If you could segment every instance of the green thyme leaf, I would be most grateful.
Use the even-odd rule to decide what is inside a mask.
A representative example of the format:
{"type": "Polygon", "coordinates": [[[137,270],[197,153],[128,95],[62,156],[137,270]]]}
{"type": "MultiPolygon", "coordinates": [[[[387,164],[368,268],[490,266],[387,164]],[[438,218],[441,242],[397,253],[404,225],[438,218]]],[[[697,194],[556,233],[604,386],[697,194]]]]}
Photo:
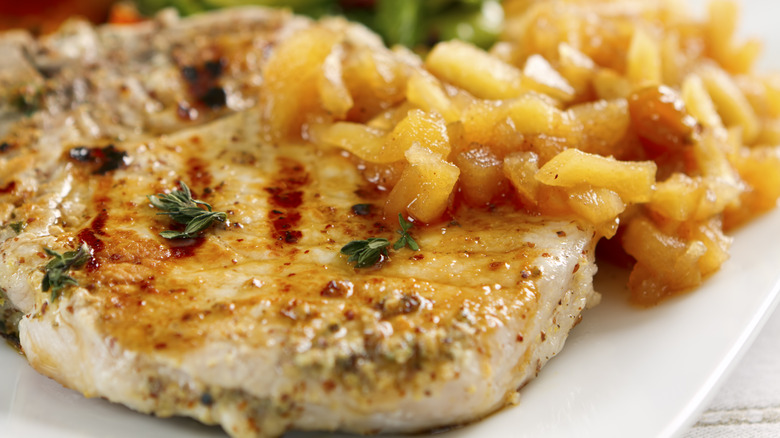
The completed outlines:
{"type": "Polygon", "coordinates": [[[20,221],[8,224],[8,227],[12,229],[16,234],[20,234],[24,229],[26,227],[26,223],[23,221],[20,221]]]}
{"type": "Polygon", "coordinates": [[[179,232],[171,230],[167,230],[159,233],[160,236],[166,239],[179,239],[188,238],[191,237],[183,232],[179,232]]]}
{"type": "Polygon", "coordinates": [[[369,238],[366,240],[353,241],[342,247],[341,254],[349,255],[348,262],[355,263],[355,268],[363,268],[376,265],[383,257],[389,257],[387,249],[390,245],[389,240],[382,238],[369,238]]]}
{"type": "Polygon", "coordinates": [[[64,254],[60,254],[48,248],[43,248],[47,255],[53,257],[44,268],[44,276],[42,282],[42,291],[46,292],[51,290],[50,303],[56,301],[63,289],[71,285],[75,286],[79,283],[67,273],[72,269],[77,269],[83,266],[89,259],[91,255],[87,246],[84,243],[78,250],[65,252],[64,254]]]}
{"type": "Polygon", "coordinates": [[[184,232],[169,230],[159,233],[161,237],[168,239],[176,239],[191,238],[209,227],[215,221],[224,222],[228,216],[223,212],[214,212],[208,203],[193,199],[190,189],[183,181],[179,181],[180,189],[175,190],[168,194],[161,194],[147,196],[153,206],[164,211],[157,215],[167,215],[175,222],[186,225],[184,232]]]}
{"type": "Polygon", "coordinates": [[[419,246],[416,242],[407,231],[414,225],[412,223],[404,219],[402,215],[399,213],[398,217],[401,230],[396,231],[402,236],[395,243],[393,246],[393,250],[399,250],[403,248],[408,246],[411,250],[415,251],[419,251],[419,246]]]}
{"type": "MultiPolygon", "coordinates": [[[[371,237],[365,240],[360,240],[352,241],[343,246],[340,251],[342,254],[349,255],[348,263],[355,263],[355,268],[362,268],[374,266],[382,260],[382,257],[389,257],[388,249],[391,244],[388,239],[371,237]]],[[[410,222],[405,220],[401,214],[399,214],[399,222],[401,229],[397,231],[401,236],[392,247],[396,251],[408,246],[411,250],[418,251],[420,247],[413,238],[409,235],[408,230],[414,225],[410,222]]]]}

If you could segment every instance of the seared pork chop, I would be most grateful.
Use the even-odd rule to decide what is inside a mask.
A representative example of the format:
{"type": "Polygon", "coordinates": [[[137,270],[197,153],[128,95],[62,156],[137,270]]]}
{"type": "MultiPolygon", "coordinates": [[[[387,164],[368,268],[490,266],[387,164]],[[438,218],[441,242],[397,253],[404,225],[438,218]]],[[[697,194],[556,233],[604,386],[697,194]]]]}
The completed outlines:
{"type": "Polygon", "coordinates": [[[182,53],[232,35],[226,29],[245,29],[243,60],[302,24],[296,17],[263,10],[246,10],[187,20],[155,21],[133,29],[91,28],[78,23],[39,43],[23,36],[8,36],[2,46],[29,63],[6,66],[1,75],[5,92],[23,100],[3,108],[0,157],[0,286],[5,297],[1,316],[6,334],[16,338],[33,368],[88,397],[99,396],[158,416],[187,415],[209,424],[219,424],[232,436],[276,436],[289,429],[367,432],[413,432],[474,421],[517,399],[517,391],[559,350],[581,311],[598,297],[592,290],[594,230],[573,222],[531,217],[506,206],[489,210],[460,207],[449,222],[409,230],[421,250],[399,249],[372,268],[356,269],[339,250],[350,241],[376,237],[395,239],[395,224],[383,220],[380,209],[387,195],[367,184],[350,158],[340,151],[306,143],[275,144],[264,140],[260,112],[252,108],[252,89],[263,79],[251,74],[256,65],[234,66],[218,57],[178,60],[182,53]],[[167,240],[158,233],[176,226],[150,204],[147,195],[172,191],[185,181],[195,196],[228,217],[192,239],[167,240]],[[86,245],[91,255],[84,265],[67,272],[79,283],[55,294],[41,289],[50,250],[62,253],[86,245]]]}

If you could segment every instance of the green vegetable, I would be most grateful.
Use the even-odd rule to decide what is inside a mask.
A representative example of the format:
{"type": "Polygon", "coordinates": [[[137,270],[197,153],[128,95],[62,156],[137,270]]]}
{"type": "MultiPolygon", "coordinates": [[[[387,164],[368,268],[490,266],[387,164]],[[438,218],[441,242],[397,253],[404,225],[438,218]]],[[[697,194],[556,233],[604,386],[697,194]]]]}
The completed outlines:
{"type": "Polygon", "coordinates": [[[423,33],[422,23],[423,9],[423,2],[416,0],[377,0],[375,16],[375,30],[379,32],[385,39],[388,44],[400,44],[410,47],[417,46],[421,41],[423,33]]]}
{"type": "Polygon", "coordinates": [[[169,194],[160,194],[147,196],[154,207],[165,211],[157,215],[166,215],[176,222],[187,226],[183,232],[168,230],[159,233],[163,238],[174,239],[191,238],[211,225],[214,220],[224,222],[228,216],[223,212],[214,212],[208,203],[193,199],[189,188],[184,182],[180,181],[181,190],[175,190],[169,194]],[[205,211],[201,206],[206,207],[205,211]]]}
{"type": "Polygon", "coordinates": [[[308,15],[313,12],[325,9],[333,9],[338,7],[338,1],[328,0],[203,0],[203,3],[207,5],[211,8],[217,8],[241,6],[251,5],[271,7],[284,7],[289,8],[296,12],[308,15]]]}
{"type": "Polygon", "coordinates": [[[183,16],[221,8],[252,5],[259,6],[289,8],[296,13],[316,18],[326,15],[343,15],[350,19],[364,24],[380,34],[388,45],[402,44],[412,48],[429,45],[439,41],[456,38],[464,40],[485,48],[491,45],[496,39],[501,29],[503,14],[499,0],[364,0],[360,1],[334,0],[137,0],[140,12],[150,15],[166,7],[175,7],[183,16]]]}
{"type": "MultiPolygon", "coordinates": [[[[384,258],[389,257],[388,248],[390,244],[389,239],[372,237],[365,240],[360,240],[352,241],[341,248],[341,253],[350,256],[347,263],[355,263],[355,268],[362,268],[374,266],[384,258]]],[[[401,230],[396,231],[402,236],[393,245],[393,249],[397,251],[407,246],[414,251],[419,251],[419,246],[409,234],[408,230],[413,226],[411,222],[405,220],[400,213],[398,217],[401,230]]]]}
{"type": "Polygon", "coordinates": [[[292,9],[296,13],[317,17],[329,13],[334,13],[338,8],[338,1],[334,0],[137,0],[139,11],[146,15],[150,15],[166,7],[175,7],[182,15],[188,15],[211,10],[230,7],[248,6],[248,5],[272,7],[283,7],[292,9]]]}
{"type": "Polygon", "coordinates": [[[53,303],[60,295],[61,290],[70,285],[78,285],[77,280],[67,274],[69,270],[79,268],[85,264],[91,256],[87,245],[82,245],[78,250],[65,252],[64,254],[60,254],[48,248],[43,248],[47,255],[54,258],[47,263],[44,269],[45,273],[42,282],[42,291],[46,292],[51,289],[50,301],[53,303]]]}
{"type": "Polygon", "coordinates": [[[435,41],[443,41],[458,39],[470,42],[480,47],[487,48],[497,40],[501,31],[504,17],[502,8],[499,0],[486,0],[475,7],[463,5],[451,9],[432,18],[427,25],[428,40],[435,41]]]}

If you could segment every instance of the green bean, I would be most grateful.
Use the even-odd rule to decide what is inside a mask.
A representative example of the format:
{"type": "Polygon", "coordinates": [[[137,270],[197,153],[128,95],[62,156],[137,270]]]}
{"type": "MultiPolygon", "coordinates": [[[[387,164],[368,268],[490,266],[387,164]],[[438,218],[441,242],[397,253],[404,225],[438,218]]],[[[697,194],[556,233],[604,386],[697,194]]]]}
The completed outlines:
{"type": "Polygon", "coordinates": [[[499,0],[487,0],[476,6],[463,3],[440,14],[431,17],[426,24],[428,41],[443,41],[453,39],[458,39],[470,42],[480,47],[487,48],[495,42],[501,32],[503,19],[503,12],[499,0]]]}
{"type": "Polygon", "coordinates": [[[423,2],[416,0],[377,0],[375,14],[375,28],[385,39],[387,45],[400,44],[410,47],[417,45],[420,42],[422,33],[421,25],[422,9],[423,2]]]}

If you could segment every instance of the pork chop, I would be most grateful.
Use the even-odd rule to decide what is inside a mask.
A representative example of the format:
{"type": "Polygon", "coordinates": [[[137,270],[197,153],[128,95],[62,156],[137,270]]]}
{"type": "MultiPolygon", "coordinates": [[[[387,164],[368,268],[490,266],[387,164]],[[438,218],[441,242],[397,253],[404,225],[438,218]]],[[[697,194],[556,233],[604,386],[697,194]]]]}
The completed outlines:
{"type": "Polygon", "coordinates": [[[595,231],[574,222],[532,217],[508,207],[477,209],[464,206],[453,212],[451,221],[409,230],[421,250],[399,249],[374,267],[356,269],[339,250],[348,242],[373,237],[394,239],[396,228],[380,216],[386,194],[367,184],[351,159],[340,150],[306,143],[273,143],[263,139],[260,112],[253,108],[253,88],[263,79],[252,73],[263,59],[253,57],[302,24],[286,13],[249,9],[184,20],[159,20],[131,28],[94,28],[75,22],[48,40],[36,41],[19,34],[4,37],[2,48],[25,62],[4,66],[0,77],[7,104],[3,107],[0,158],[0,287],[4,296],[0,329],[18,340],[32,368],[89,397],[102,397],[157,416],[187,415],[209,424],[220,424],[230,436],[276,436],[289,429],[376,432],[415,432],[473,421],[517,400],[517,392],[560,349],[583,309],[598,299],[593,289],[595,231]],[[171,240],[158,235],[176,225],[152,206],[146,196],[176,190],[180,181],[227,218],[192,238],[171,240]],[[55,294],[41,289],[50,252],[65,253],[86,245],[89,251],[87,263],[68,272],[77,283],[55,294]],[[208,43],[235,37],[232,55],[203,55],[202,50],[226,50],[208,43]]]}

